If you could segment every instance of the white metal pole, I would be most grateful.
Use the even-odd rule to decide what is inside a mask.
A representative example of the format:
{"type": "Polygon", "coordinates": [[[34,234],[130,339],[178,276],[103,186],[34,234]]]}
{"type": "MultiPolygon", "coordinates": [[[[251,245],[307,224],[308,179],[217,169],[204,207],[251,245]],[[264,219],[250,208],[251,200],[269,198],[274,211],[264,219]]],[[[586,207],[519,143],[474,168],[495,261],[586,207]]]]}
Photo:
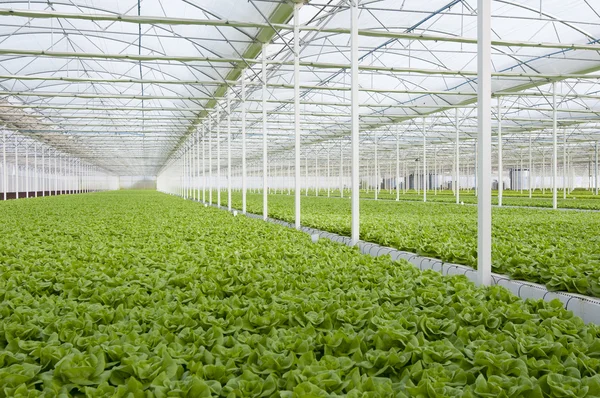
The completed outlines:
{"type": "Polygon", "coordinates": [[[456,177],[455,186],[456,204],[460,204],[460,180],[459,157],[459,128],[458,107],[455,110],[455,131],[456,135],[455,142],[455,173],[456,177]]]}
{"type": "Polygon", "coordinates": [[[206,148],[205,141],[206,139],[205,128],[203,125],[201,129],[202,133],[201,135],[202,145],[202,202],[206,204],[206,190],[207,186],[206,175],[206,148]]]}
{"type": "Polygon", "coordinates": [[[491,0],[478,0],[477,16],[478,24],[477,58],[478,68],[477,88],[478,94],[478,176],[478,242],[477,251],[478,255],[477,270],[478,281],[480,285],[491,285],[491,270],[492,236],[491,223],[492,219],[491,208],[491,0]]]}
{"type": "Polygon", "coordinates": [[[595,195],[598,195],[599,188],[598,183],[598,156],[598,141],[596,141],[595,144],[595,152],[594,171],[594,181],[595,195]]]}
{"type": "Polygon", "coordinates": [[[213,190],[212,169],[212,118],[210,114],[208,116],[208,126],[207,130],[208,138],[208,180],[209,200],[209,204],[213,204],[212,197],[213,190]]]}
{"type": "Polygon", "coordinates": [[[558,185],[557,176],[558,168],[557,164],[558,160],[557,151],[557,119],[556,96],[556,82],[552,82],[552,98],[553,120],[553,160],[552,164],[553,176],[553,209],[557,209],[557,189],[558,185]]]}
{"type": "Polygon", "coordinates": [[[216,183],[217,203],[217,207],[221,207],[221,160],[220,137],[221,129],[220,107],[217,102],[216,106],[216,137],[217,149],[216,147],[217,153],[217,178],[216,183]]]}
{"type": "Polygon", "coordinates": [[[295,228],[299,230],[301,226],[300,177],[300,91],[300,75],[299,71],[300,53],[300,34],[299,30],[300,18],[299,13],[302,3],[298,2],[294,4],[293,23],[294,23],[293,36],[294,62],[294,107],[295,141],[295,200],[295,228]]]}
{"type": "Polygon", "coordinates": [[[400,127],[398,124],[396,134],[396,201],[399,201],[400,191],[400,147],[399,143],[400,141],[400,127]]]}
{"type": "Polygon", "coordinates": [[[351,228],[351,245],[356,245],[360,238],[360,234],[359,230],[360,224],[360,210],[359,199],[360,197],[359,154],[359,67],[358,26],[359,0],[351,0],[351,78],[351,134],[352,156],[352,176],[351,213],[352,217],[351,228]]]}
{"type": "Polygon", "coordinates": [[[318,158],[318,154],[319,153],[315,152],[315,196],[318,197],[319,193],[319,179],[318,158]]]}
{"type": "Polygon", "coordinates": [[[427,200],[428,178],[427,172],[426,153],[427,148],[426,139],[426,120],[427,119],[423,118],[422,126],[423,140],[423,158],[422,162],[423,168],[423,201],[426,202],[427,200]]]}
{"type": "Polygon", "coordinates": [[[231,155],[231,90],[228,90],[227,95],[227,152],[228,150],[227,159],[227,196],[228,210],[231,211],[232,209],[232,184],[231,155]]]}
{"type": "Polygon", "coordinates": [[[267,44],[265,43],[262,47],[262,123],[263,165],[263,220],[267,220],[268,216],[268,168],[267,125],[267,72],[266,64],[267,60],[266,54],[267,44]]]}
{"type": "Polygon", "coordinates": [[[242,123],[241,130],[242,152],[241,156],[242,166],[242,213],[246,215],[247,205],[247,175],[246,152],[246,99],[245,76],[245,71],[243,71],[241,78],[241,114],[242,123]]]}
{"type": "Polygon", "coordinates": [[[327,196],[329,199],[331,190],[330,188],[331,184],[330,183],[330,151],[328,148],[327,153],[327,196]]]}
{"type": "Polygon", "coordinates": [[[38,146],[36,141],[34,144],[34,154],[33,152],[34,160],[34,192],[34,197],[38,197],[39,183],[39,179],[37,154],[38,146]]]}
{"type": "Polygon", "coordinates": [[[379,171],[378,150],[378,137],[377,130],[374,131],[375,151],[375,156],[374,175],[375,183],[374,192],[374,196],[375,200],[378,200],[379,182],[379,171]]]}
{"type": "Polygon", "coordinates": [[[434,170],[433,177],[434,191],[434,195],[437,195],[438,181],[438,175],[437,156],[437,150],[434,145],[434,170]]]}
{"type": "Polygon", "coordinates": [[[339,179],[340,197],[342,198],[344,197],[343,192],[343,142],[344,141],[340,140],[340,162],[339,175],[339,179]]]}
{"type": "Polygon", "coordinates": [[[7,199],[7,186],[8,180],[7,182],[8,176],[7,170],[6,153],[6,144],[7,146],[6,130],[3,129],[3,200],[6,201],[7,199]]]}
{"type": "Polygon", "coordinates": [[[497,112],[498,120],[498,206],[502,208],[503,194],[503,152],[502,129],[502,119],[501,100],[502,99],[498,98],[498,108],[497,112]]]}
{"type": "Polygon", "coordinates": [[[25,197],[29,199],[30,183],[29,160],[29,145],[25,145],[25,185],[26,193],[25,197]]]}
{"type": "Polygon", "coordinates": [[[15,182],[16,182],[15,186],[15,190],[16,194],[15,199],[19,199],[19,172],[18,151],[18,138],[15,134],[15,182]]]}
{"type": "Polygon", "coordinates": [[[201,153],[201,146],[200,141],[201,139],[199,130],[196,130],[195,136],[196,156],[196,171],[195,169],[196,181],[195,188],[197,192],[197,201],[200,201],[201,187],[201,175],[200,171],[201,153]]]}
{"type": "Polygon", "coordinates": [[[54,152],[54,194],[55,196],[58,195],[58,166],[57,162],[58,154],[55,150],[54,152]]]}
{"type": "Polygon", "coordinates": [[[563,181],[563,199],[566,199],[567,191],[567,166],[566,145],[566,128],[563,128],[563,181]]]}
{"type": "Polygon", "coordinates": [[[533,177],[532,168],[532,138],[530,133],[529,140],[529,170],[528,174],[529,178],[528,179],[529,197],[531,200],[532,196],[532,181],[533,177]]]}

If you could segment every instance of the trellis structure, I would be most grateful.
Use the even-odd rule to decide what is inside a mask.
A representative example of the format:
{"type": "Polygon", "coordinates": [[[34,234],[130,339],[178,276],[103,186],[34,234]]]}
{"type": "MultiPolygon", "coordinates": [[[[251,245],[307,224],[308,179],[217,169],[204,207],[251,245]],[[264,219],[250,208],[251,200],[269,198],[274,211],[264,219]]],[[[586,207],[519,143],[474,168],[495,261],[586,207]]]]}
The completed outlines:
{"type": "MultiPolygon", "coordinates": [[[[600,47],[600,7],[592,2],[477,0],[381,0],[314,0],[299,2],[268,0],[175,0],[41,1],[3,1],[0,7],[0,117],[3,128],[2,192],[19,192],[19,173],[28,173],[26,193],[45,194],[64,182],[65,192],[116,188],[118,176],[157,176],[160,190],[206,201],[204,195],[227,193],[231,209],[231,190],[238,189],[245,193],[249,189],[262,189],[265,217],[267,213],[269,188],[295,194],[296,228],[300,227],[301,189],[337,189],[352,197],[352,240],[359,241],[359,187],[374,189],[405,190],[411,174],[425,201],[432,190],[452,187],[459,202],[461,187],[478,189],[480,283],[488,283],[491,263],[491,190],[493,178],[503,182],[509,169],[525,170],[533,175],[526,190],[552,189],[556,208],[560,188],[573,187],[577,175],[598,193],[598,139],[600,47]]],[[[504,184],[498,184],[500,198],[504,184]]]]}

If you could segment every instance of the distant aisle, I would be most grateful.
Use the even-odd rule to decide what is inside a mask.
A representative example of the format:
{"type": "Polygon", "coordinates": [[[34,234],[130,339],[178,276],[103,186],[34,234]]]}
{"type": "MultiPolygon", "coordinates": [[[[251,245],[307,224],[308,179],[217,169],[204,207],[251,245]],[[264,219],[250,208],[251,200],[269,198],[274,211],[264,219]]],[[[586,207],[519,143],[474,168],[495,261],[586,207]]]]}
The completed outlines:
{"type": "Polygon", "coordinates": [[[304,233],[155,192],[127,191],[0,202],[0,295],[0,396],[181,397],[359,396],[396,397],[433,396],[596,396],[600,389],[600,326],[586,326],[558,303],[518,299],[501,287],[477,288],[463,276],[443,277],[437,272],[421,272],[409,264],[361,255],[356,249],[322,240],[315,243],[304,233]]]}

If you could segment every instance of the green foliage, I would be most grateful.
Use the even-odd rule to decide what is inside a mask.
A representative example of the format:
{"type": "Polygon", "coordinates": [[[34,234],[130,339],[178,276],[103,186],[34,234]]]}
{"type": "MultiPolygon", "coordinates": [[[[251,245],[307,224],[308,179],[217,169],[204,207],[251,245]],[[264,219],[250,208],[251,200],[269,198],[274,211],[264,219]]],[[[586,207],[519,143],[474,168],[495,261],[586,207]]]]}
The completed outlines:
{"type": "MultiPolygon", "coordinates": [[[[600,240],[598,236],[600,229],[600,213],[592,212],[556,211],[516,208],[495,208],[493,212],[493,270],[516,279],[545,284],[549,290],[571,292],[600,297],[600,240]]],[[[477,208],[473,206],[461,206],[430,203],[362,200],[361,205],[361,239],[453,263],[477,267],[477,208]]],[[[350,235],[351,214],[349,199],[302,196],[302,225],[344,235],[350,235]]],[[[269,200],[269,216],[290,222],[294,222],[294,207],[293,196],[281,195],[270,195],[269,200]]],[[[248,212],[262,214],[262,195],[248,194],[248,212]]],[[[241,208],[241,194],[234,195],[234,208],[241,208]]]]}
{"type": "Polygon", "coordinates": [[[522,301],[501,287],[477,288],[463,277],[444,277],[433,271],[421,272],[408,264],[360,255],[357,250],[322,240],[314,245],[305,234],[161,194],[146,192],[120,192],[2,202],[0,248],[0,397],[175,397],[320,397],[345,395],[349,397],[600,397],[600,327],[585,324],[556,302],[522,301]]]}

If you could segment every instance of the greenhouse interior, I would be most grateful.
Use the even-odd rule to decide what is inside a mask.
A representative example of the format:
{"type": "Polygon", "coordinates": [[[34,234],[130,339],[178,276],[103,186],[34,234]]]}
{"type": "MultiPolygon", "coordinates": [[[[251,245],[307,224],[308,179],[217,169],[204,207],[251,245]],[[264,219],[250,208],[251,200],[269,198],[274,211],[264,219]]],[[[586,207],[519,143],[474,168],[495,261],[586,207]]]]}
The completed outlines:
{"type": "Polygon", "coordinates": [[[599,0],[1,0],[0,5],[0,170],[0,398],[7,397],[600,397],[600,197],[599,193],[600,89],[600,4],[599,0]]]}

